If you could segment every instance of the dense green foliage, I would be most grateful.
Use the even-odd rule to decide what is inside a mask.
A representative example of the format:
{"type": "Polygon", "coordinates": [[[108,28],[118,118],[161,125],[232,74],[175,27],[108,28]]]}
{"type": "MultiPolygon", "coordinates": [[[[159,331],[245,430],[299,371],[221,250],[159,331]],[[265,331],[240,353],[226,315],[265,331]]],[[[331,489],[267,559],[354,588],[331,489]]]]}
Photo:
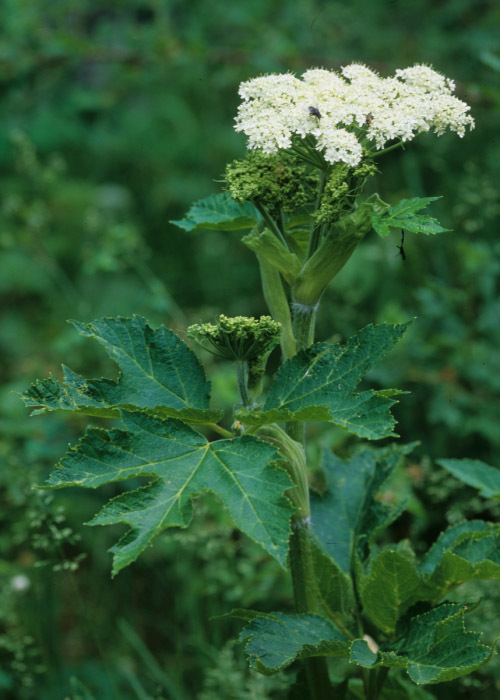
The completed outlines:
{"type": "MultiPolygon", "coordinates": [[[[0,265],[2,377],[1,402],[2,506],[0,628],[0,691],[10,700],[76,698],[279,698],[286,680],[249,675],[233,647],[218,655],[225,641],[237,637],[238,623],[208,620],[236,606],[251,608],[266,599],[269,611],[286,607],[289,593],[283,572],[255,544],[244,542],[215,500],[197,499],[192,530],[159,540],[131,569],[110,581],[107,549],[121,532],[108,535],[107,528],[81,528],[103,501],[92,491],[83,498],[32,490],[86,425],[76,413],[70,424],[52,416],[30,421],[13,391],[20,391],[64,361],[79,370],[64,376],[72,391],[55,379],[53,399],[74,398],[82,376],[113,376],[114,368],[64,321],[78,318],[80,330],[97,317],[138,313],[182,332],[191,323],[213,320],[218,313],[264,313],[253,254],[217,220],[212,231],[181,230],[167,223],[181,218],[192,202],[216,192],[226,164],[244,156],[243,139],[231,130],[239,82],[262,71],[304,70],[312,65],[336,66],[362,59],[384,72],[425,60],[459,81],[459,91],[472,105],[478,127],[458,145],[453,137],[419,138],[407,152],[390,154],[384,164],[384,193],[396,201],[441,194],[432,211],[444,227],[454,230],[436,238],[415,236],[405,243],[406,261],[397,256],[398,228],[384,241],[371,233],[328,291],[328,318],[319,319],[319,340],[347,338],[370,321],[397,323],[418,317],[391,359],[370,372],[371,385],[410,388],[413,400],[394,409],[403,441],[422,440],[410,468],[395,470],[381,494],[389,505],[407,496],[410,515],[389,527],[387,538],[412,536],[423,554],[447,525],[457,528],[464,517],[493,520],[500,514],[495,488],[478,468],[477,480],[463,487],[432,460],[468,457],[499,466],[498,400],[500,396],[498,216],[500,65],[496,35],[500,11],[492,2],[404,3],[212,3],[132,0],[97,5],[93,0],[44,4],[4,2],[1,32],[3,129],[0,138],[1,200],[0,265]],[[491,501],[475,495],[478,486],[491,501]]],[[[442,566],[457,566],[471,575],[466,591],[474,602],[486,591],[491,601],[476,609],[473,631],[483,631],[487,644],[496,636],[490,623],[500,602],[497,582],[477,584],[467,553],[467,537],[462,532],[442,566]]],[[[498,691],[500,668],[495,659],[467,681],[423,691],[414,698],[454,696],[492,700],[498,691]]],[[[235,400],[230,367],[213,363],[209,373],[218,397],[215,410],[227,409],[235,400]]],[[[348,455],[350,435],[329,426],[324,440],[348,455]]],[[[461,610],[450,612],[450,634],[461,634],[461,610]]],[[[350,594],[341,584],[323,595],[335,601],[350,594]]],[[[117,485],[103,486],[110,498],[122,493],[117,485]]],[[[372,571],[365,593],[377,585],[372,571]]],[[[456,475],[458,465],[442,464],[456,475]]],[[[318,566],[327,566],[318,550],[318,566]]]]}

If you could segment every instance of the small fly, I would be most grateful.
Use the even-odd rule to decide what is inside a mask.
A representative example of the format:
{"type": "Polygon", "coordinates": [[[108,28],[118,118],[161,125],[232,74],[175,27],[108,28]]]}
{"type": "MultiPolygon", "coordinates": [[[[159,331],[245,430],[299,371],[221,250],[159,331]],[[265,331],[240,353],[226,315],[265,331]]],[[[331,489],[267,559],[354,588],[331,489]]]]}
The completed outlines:
{"type": "Polygon", "coordinates": [[[318,120],[321,119],[321,114],[318,108],[313,106],[309,106],[308,109],[310,115],[318,119],[318,120]]]}

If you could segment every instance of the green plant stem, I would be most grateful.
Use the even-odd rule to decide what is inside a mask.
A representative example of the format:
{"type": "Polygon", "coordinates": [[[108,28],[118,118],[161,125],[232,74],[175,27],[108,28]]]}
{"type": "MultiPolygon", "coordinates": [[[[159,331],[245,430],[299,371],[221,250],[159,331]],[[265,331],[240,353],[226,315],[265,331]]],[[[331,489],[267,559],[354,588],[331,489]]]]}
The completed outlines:
{"type": "Polygon", "coordinates": [[[377,700],[380,694],[390,669],[386,667],[380,667],[382,668],[368,670],[364,678],[366,700],[377,700]]]}
{"type": "Polygon", "coordinates": [[[245,408],[249,408],[252,402],[250,394],[248,388],[248,364],[245,360],[235,361],[238,389],[239,393],[241,402],[245,408]]]}
{"type": "Polygon", "coordinates": [[[302,518],[293,520],[292,525],[292,534],[290,542],[290,564],[296,609],[300,613],[315,612],[318,605],[311,548],[310,543],[309,524],[308,520],[302,518]]]}
{"type": "Polygon", "coordinates": [[[201,424],[209,428],[213,431],[219,434],[224,437],[232,439],[235,437],[234,434],[215,423],[205,423],[201,424]]]}
{"type": "Polygon", "coordinates": [[[265,206],[256,199],[251,201],[257,209],[261,215],[264,221],[268,227],[277,237],[283,244],[287,250],[289,250],[288,245],[284,236],[279,227],[271,216],[267,210],[265,206]]]}
{"type": "Polygon", "coordinates": [[[264,297],[272,317],[276,321],[280,322],[283,327],[280,342],[284,359],[288,359],[294,356],[296,352],[296,345],[293,330],[290,308],[279,271],[261,256],[257,255],[259,264],[264,297]]]}
{"type": "Polygon", "coordinates": [[[293,329],[296,341],[297,352],[308,347],[313,343],[314,339],[315,322],[318,305],[310,306],[299,304],[295,304],[293,310],[293,329]]]}
{"type": "MultiPolygon", "coordinates": [[[[300,613],[316,613],[318,606],[318,601],[314,567],[311,549],[310,528],[309,518],[294,518],[292,522],[292,535],[290,541],[290,565],[296,610],[300,613]]],[[[314,657],[303,661],[309,692],[308,698],[312,700],[326,700],[331,696],[332,688],[329,677],[326,659],[319,657],[314,657]]],[[[308,346],[313,341],[315,310],[311,309],[303,315],[302,311],[294,315],[294,333],[298,350],[308,346]]],[[[288,435],[305,447],[305,424],[301,421],[294,421],[286,424],[286,431],[288,435]]]]}
{"type": "Polygon", "coordinates": [[[377,700],[382,689],[388,674],[390,670],[388,667],[382,667],[377,670],[374,690],[375,694],[373,700],[377,700]]]}
{"type": "MultiPolygon", "coordinates": [[[[297,352],[311,345],[314,338],[314,326],[317,307],[304,307],[300,305],[296,305],[294,309],[293,318],[293,329],[297,352]]],[[[305,423],[302,421],[291,421],[286,424],[286,431],[290,437],[299,442],[305,447],[305,423]]]]}
{"type": "Polygon", "coordinates": [[[368,157],[377,157],[384,154],[389,152],[397,148],[402,147],[404,151],[404,145],[403,141],[401,141],[395,144],[382,150],[378,151],[374,149],[370,151],[365,155],[368,157]]]}
{"type": "MultiPolygon", "coordinates": [[[[318,604],[314,569],[311,548],[309,525],[309,519],[294,519],[292,523],[292,535],[290,541],[290,564],[296,611],[300,613],[313,613],[317,611],[318,604]]],[[[308,700],[327,700],[331,695],[332,688],[330,683],[326,659],[319,657],[314,657],[303,661],[309,691],[308,700]]]]}
{"type": "MultiPolygon", "coordinates": [[[[317,249],[321,240],[323,229],[323,225],[318,225],[314,222],[312,225],[306,258],[308,260],[314,253],[317,249]]],[[[321,202],[324,190],[326,184],[327,174],[324,170],[321,170],[318,191],[314,210],[318,211],[321,205],[321,202]]]]}
{"type": "Polygon", "coordinates": [[[308,152],[297,147],[292,145],[292,150],[299,156],[301,160],[316,168],[321,167],[320,163],[314,158],[309,155],[308,152]]]}

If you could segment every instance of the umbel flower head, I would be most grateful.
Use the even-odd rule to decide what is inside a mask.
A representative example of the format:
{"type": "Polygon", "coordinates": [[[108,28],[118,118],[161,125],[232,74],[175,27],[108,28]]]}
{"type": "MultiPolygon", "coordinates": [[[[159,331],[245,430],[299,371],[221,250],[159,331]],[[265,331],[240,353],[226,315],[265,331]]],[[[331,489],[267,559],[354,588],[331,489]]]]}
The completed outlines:
{"type": "Polygon", "coordinates": [[[193,325],[187,329],[187,334],[212,353],[224,358],[246,366],[245,374],[249,389],[256,389],[264,373],[267,360],[272,350],[279,342],[282,326],[269,316],[262,316],[258,319],[243,316],[229,317],[221,314],[216,324],[209,323],[193,325]]]}
{"type": "Polygon", "coordinates": [[[187,334],[198,341],[206,349],[215,354],[228,360],[252,362],[264,355],[268,355],[271,350],[278,344],[281,331],[281,324],[275,321],[269,316],[263,316],[258,319],[243,316],[229,317],[221,314],[216,324],[208,323],[193,325],[187,329],[187,334]]]}
{"type": "Polygon", "coordinates": [[[467,127],[474,128],[474,119],[468,114],[470,107],[453,95],[455,83],[424,64],[397,70],[393,77],[384,78],[364,65],[355,63],[342,68],[340,72],[322,69],[310,69],[299,78],[291,74],[270,74],[241,83],[239,93],[242,99],[236,119],[235,129],[246,134],[249,148],[271,153],[292,147],[293,137],[314,137],[316,149],[328,163],[342,162],[355,167],[367,153],[382,149],[389,140],[398,139],[404,142],[412,139],[420,132],[434,131],[438,136],[449,130],[463,136],[467,127]]]}

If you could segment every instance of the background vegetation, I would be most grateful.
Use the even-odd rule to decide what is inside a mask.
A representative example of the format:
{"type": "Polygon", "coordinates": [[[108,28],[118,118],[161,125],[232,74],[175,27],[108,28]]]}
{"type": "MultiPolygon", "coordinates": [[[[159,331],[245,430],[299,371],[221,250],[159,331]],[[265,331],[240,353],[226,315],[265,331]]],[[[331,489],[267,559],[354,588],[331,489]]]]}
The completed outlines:
{"type": "MultiPolygon", "coordinates": [[[[302,71],[312,66],[335,67],[362,60],[385,74],[416,62],[426,62],[458,81],[458,95],[471,104],[477,129],[460,142],[455,135],[421,137],[405,151],[386,155],[377,189],[385,200],[442,194],[432,213],[454,231],[431,239],[407,235],[405,263],[397,254],[397,239],[382,242],[374,234],[363,243],[323,302],[318,332],[319,339],[342,339],[372,320],[394,322],[418,316],[405,342],[372,377],[373,382],[412,390],[397,409],[402,440],[422,440],[413,464],[393,482],[388,498],[408,497],[409,513],[396,524],[398,534],[428,545],[446,524],[466,517],[498,518],[499,510],[433,465],[436,457],[474,457],[499,464],[500,334],[499,256],[500,104],[500,6],[492,0],[389,0],[340,2],[257,0],[251,2],[152,0],[59,0],[52,2],[2,0],[0,32],[0,99],[3,127],[0,133],[0,353],[0,453],[3,463],[0,472],[0,697],[10,700],[113,699],[223,700],[283,697],[289,677],[266,678],[247,673],[240,651],[229,643],[237,631],[233,622],[209,619],[236,606],[272,609],[289,605],[288,581],[264,553],[236,533],[214,499],[199,499],[194,526],[188,532],[168,533],[134,565],[111,581],[108,546],[118,534],[80,526],[105,498],[99,493],[33,491],[83,426],[78,420],[52,416],[30,419],[15,393],[64,363],[87,375],[113,372],[102,353],[72,331],[65,319],[90,320],[105,315],[138,313],[181,332],[189,323],[213,319],[216,313],[257,315],[265,311],[253,256],[234,233],[187,234],[168,223],[184,214],[191,202],[216,191],[226,163],[244,153],[244,138],[232,131],[239,81],[265,72],[302,71]]],[[[428,697],[494,699],[500,691],[500,665],[494,661],[467,681],[433,687],[428,697]]],[[[491,641],[499,632],[491,623],[500,600],[497,583],[469,586],[470,599],[486,596],[472,623],[491,641]]],[[[210,376],[228,407],[235,401],[231,370],[221,362],[210,365],[210,376]]],[[[329,430],[322,439],[341,451],[350,448],[345,434],[329,430]]]]}

